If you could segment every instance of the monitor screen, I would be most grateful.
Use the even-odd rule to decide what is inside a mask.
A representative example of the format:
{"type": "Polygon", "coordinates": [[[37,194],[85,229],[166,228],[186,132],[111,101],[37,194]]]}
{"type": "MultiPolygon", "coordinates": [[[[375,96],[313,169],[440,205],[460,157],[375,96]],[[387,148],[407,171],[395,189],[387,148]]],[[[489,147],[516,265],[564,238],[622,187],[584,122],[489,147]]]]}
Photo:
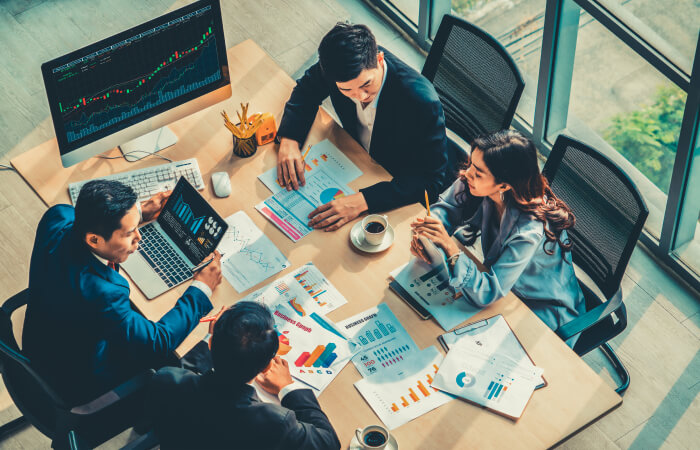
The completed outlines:
{"type": "Polygon", "coordinates": [[[109,38],[42,65],[42,69],[57,138],[61,155],[137,123],[230,83],[227,64],[221,17],[218,0],[202,0],[109,38]]]}
{"type": "Polygon", "coordinates": [[[186,179],[181,177],[157,220],[159,224],[175,243],[180,243],[180,248],[193,264],[198,264],[205,258],[214,251],[226,232],[228,225],[186,179]]]}

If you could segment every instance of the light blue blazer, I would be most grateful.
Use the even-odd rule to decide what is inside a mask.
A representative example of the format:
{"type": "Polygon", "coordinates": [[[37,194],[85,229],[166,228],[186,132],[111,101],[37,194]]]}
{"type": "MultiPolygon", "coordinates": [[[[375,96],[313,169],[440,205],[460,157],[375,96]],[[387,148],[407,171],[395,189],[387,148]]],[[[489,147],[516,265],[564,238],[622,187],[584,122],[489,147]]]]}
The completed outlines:
{"type": "MultiPolygon", "coordinates": [[[[450,285],[462,292],[471,303],[478,307],[484,307],[513,291],[527,306],[551,328],[555,329],[585,312],[585,301],[580,287],[574,273],[570,251],[563,254],[558,244],[547,243],[547,250],[554,250],[552,256],[544,252],[544,224],[529,214],[522,212],[510,203],[506,203],[506,209],[500,221],[493,201],[486,196],[471,218],[463,220],[462,194],[467,188],[459,178],[440,197],[439,201],[431,206],[431,212],[441,220],[448,232],[464,243],[464,227],[469,224],[481,229],[481,242],[486,272],[480,272],[473,261],[462,253],[458,258],[450,274],[450,285]]],[[[574,336],[566,342],[572,347],[579,336],[574,336]]],[[[566,231],[562,231],[561,240],[567,240],[566,231]]]]}

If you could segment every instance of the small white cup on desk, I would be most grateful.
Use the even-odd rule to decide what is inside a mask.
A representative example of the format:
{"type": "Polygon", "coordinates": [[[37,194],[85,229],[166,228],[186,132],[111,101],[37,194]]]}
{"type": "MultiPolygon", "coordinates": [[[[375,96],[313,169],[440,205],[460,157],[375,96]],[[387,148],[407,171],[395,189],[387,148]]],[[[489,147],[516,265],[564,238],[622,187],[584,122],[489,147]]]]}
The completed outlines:
{"type": "Polygon", "coordinates": [[[355,432],[355,435],[361,448],[367,450],[383,450],[388,445],[390,438],[390,432],[385,428],[378,425],[370,425],[363,429],[357,428],[355,432]]]}
{"type": "Polygon", "coordinates": [[[367,244],[375,246],[380,245],[383,241],[389,224],[387,216],[376,214],[370,214],[362,220],[362,229],[364,238],[367,244]]]}

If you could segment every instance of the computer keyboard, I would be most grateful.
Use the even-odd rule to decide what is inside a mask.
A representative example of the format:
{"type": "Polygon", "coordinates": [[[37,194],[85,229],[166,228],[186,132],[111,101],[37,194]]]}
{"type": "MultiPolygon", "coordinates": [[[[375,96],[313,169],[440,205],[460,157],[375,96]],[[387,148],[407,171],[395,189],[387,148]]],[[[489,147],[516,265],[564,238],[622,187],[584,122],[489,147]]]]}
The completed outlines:
{"type": "MultiPolygon", "coordinates": [[[[197,190],[201,190],[205,187],[196,158],[164,164],[97,178],[102,179],[119,181],[131,187],[136,193],[140,202],[152,197],[156,193],[173,189],[181,176],[185,177],[197,190]]],[[[81,187],[86,183],[93,180],[86,180],[72,183],[68,187],[72,202],[75,206],[81,187]]]]}
{"type": "Polygon", "coordinates": [[[185,265],[184,261],[155,229],[153,222],[139,228],[142,238],[139,244],[138,251],[155,270],[169,288],[177,285],[193,276],[192,271],[185,265]]]}

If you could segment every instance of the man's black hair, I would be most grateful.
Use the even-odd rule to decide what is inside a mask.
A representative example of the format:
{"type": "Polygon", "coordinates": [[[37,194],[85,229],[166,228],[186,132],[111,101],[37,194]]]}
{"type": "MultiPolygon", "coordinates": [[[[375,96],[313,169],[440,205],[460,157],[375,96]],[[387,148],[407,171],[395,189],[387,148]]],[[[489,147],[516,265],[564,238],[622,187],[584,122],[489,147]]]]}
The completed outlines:
{"type": "Polygon", "coordinates": [[[121,228],[121,220],[137,201],[137,196],[132,188],[120,182],[104,180],[93,180],[82,186],[76,203],[74,229],[81,242],[88,232],[97,234],[106,240],[110,239],[114,231],[121,228]]]}
{"type": "Polygon", "coordinates": [[[242,301],[237,303],[223,313],[216,323],[211,340],[211,350],[214,367],[217,372],[233,383],[247,383],[262,371],[269,363],[278,351],[279,341],[272,316],[266,307],[256,302],[242,301]]]}
{"type": "Polygon", "coordinates": [[[377,67],[377,59],[378,47],[374,36],[368,27],[364,25],[339,22],[325,35],[320,44],[318,52],[320,64],[325,76],[337,82],[344,82],[356,78],[363,70],[377,67]]]}

